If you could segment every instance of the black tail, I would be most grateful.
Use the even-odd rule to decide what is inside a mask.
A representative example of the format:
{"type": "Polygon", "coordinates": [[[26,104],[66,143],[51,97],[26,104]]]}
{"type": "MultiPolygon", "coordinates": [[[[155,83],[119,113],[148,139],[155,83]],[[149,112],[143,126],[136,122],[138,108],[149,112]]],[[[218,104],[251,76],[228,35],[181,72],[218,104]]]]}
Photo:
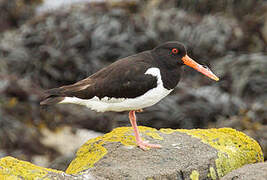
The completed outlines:
{"type": "Polygon", "coordinates": [[[85,89],[90,86],[90,84],[86,84],[91,81],[90,78],[88,78],[83,80],[82,80],[74,84],[60,87],[58,88],[50,89],[44,92],[45,96],[45,98],[41,103],[40,101],[40,105],[51,105],[56,104],[63,100],[64,100],[64,98],[69,96],[73,96],[73,93],[78,92],[85,89]]]}
{"type": "Polygon", "coordinates": [[[61,94],[60,88],[55,88],[53,89],[52,89],[45,91],[46,96],[44,100],[40,102],[40,105],[53,105],[58,103],[63,100],[64,100],[65,96],[64,98],[61,94]]]}
{"type": "Polygon", "coordinates": [[[40,105],[53,105],[58,103],[63,100],[64,100],[65,97],[50,97],[40,102],[40,105]]]}

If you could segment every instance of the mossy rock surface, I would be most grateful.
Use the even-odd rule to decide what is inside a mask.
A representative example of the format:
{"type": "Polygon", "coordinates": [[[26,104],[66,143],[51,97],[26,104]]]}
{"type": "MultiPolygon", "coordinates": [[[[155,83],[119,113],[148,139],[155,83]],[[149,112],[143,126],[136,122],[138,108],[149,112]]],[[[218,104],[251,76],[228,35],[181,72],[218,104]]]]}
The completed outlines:
{"type": "Polygon", "coordinates": [[[171,129],[164,129],[158,130],[146,127],[139,127],[143,138],[153,143],[161,144],[164,147],[160,149],[152,149],[144,151],[136,147],[132,128],[129,127],[115,128],[111,133],[108,133],[103,136],[90,140],[79,149],[76,157],[69,166],[66,172],[70,174],[84,174],[88,173],[99,179],[160,179],[164,178],[175,179],[202,179],[206,178],[211,179],[217,179],[238,168],[246,164],[254,163],[263,161],[263,155],[260,147],[257,142],[243,133],[230,128],[212,129],[197,129],[187,130],[179,129],[175,130],[171,129]]]}
{"type": "Polygon", "coordinates": [[[78,151],[75,159],[71,163],[65,172],[41,167],[32,164],[28,162],[18,160],[11,157],[5,157],[0,160],[0,179],[60,179],[119,179],[217,179],[222,177],[228,173],[244,165],[263,161],[263,155],[260,147],[257,142],[243,133],[230,128],[212,129],[195,129],[189,130],[179,129],[175,130],[171,129],[165,129],[157,130],[152,128],[139,126],[143,138],[153,143],[157,143],[163,146],[161,149],[151,149],[144,151],[136,146],[132,128],[128,127],[117,128],[103,136],[88,140],[78,151]]]}
{"type": "Polygon", "coordinates": [[[62,179],[71,180],[71,175],[67,175],[66,173],[52,169],[40,167],[25,161],[22,161],[12,157],[8,156],[1,159],[0,160],[0,179],[7,180],[45,180],[56,179],[60,180],[62,179]]]}

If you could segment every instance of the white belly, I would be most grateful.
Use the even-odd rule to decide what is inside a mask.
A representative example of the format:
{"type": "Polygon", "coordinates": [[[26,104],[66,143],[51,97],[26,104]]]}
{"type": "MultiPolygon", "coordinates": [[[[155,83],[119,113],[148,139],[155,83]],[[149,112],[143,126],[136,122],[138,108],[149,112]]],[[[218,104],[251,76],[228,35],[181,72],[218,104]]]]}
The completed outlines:
{"type": "Polygon", "coordinates": [[[74,97],[67,97],[62,101],[59,103],[71,103],[83,105],[89,108],[98,112],[113,111],[119,112],[121,111],[125,111],[136,110],[148,107],[153,105],[160,101],[163,98],[169,94],[172,90],[168,90],[163,87],[163,83],[161,78],[160,71],[158,68],[150,68],[144,73],[146,74],[150,74],[156,77],[157,77],[157,87],[154,88],[148,91],[144,94],[135,98],[111,98],[105,97],[100,99],[96,96],[91,99],[87,100],[74,97]]]}

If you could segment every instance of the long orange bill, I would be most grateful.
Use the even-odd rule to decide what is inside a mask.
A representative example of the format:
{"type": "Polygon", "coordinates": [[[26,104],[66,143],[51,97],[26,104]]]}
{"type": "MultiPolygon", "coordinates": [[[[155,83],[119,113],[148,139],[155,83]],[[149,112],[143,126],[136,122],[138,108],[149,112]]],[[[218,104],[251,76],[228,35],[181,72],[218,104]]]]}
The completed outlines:
{"type": "Polygon", "coordinates": [[[193,68],[203,74],[216,81],[220,80],[219,79],[209,68],[205,67],[204,67],[196,62],[187,55],[185,55],[182,59],[182,60],[184,63],[184,64],[193,68]]]}

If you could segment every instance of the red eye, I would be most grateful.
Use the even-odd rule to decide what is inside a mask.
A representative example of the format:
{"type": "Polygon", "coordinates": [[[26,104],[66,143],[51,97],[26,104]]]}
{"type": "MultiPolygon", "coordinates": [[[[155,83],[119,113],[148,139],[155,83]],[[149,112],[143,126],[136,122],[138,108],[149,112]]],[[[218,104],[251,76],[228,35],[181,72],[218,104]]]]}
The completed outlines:
{"type": "Polygon", "coordinates": [[[173,54],[177,54],[178,53],[178,49],[174,48],[173,47],[172,52],[173,54]]]}

